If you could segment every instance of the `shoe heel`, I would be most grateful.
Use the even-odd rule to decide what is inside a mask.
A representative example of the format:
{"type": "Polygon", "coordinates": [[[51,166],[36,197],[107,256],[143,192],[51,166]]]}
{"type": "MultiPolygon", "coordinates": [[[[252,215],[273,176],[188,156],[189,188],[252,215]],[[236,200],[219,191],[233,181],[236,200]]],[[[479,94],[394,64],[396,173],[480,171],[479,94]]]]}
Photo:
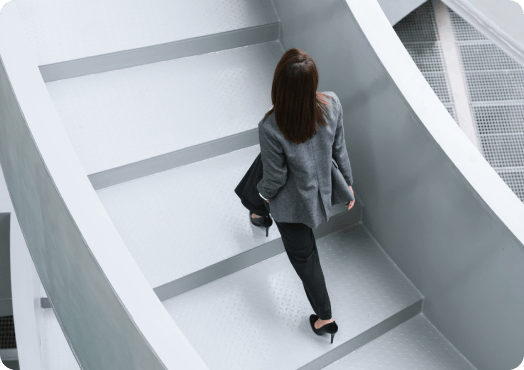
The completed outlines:
{"type": "Polygon", "coordinates": [[[331,334],[331,343],[333,343],[334,335],[336,334],[331,334]]]}

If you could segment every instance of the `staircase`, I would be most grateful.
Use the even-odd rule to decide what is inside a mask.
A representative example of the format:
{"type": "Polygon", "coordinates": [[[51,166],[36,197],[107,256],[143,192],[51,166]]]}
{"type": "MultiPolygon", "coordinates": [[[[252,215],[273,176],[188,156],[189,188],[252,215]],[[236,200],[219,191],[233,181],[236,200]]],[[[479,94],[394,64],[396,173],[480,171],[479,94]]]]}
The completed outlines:
{"type": "MultiPolygon", "coordinates": [[[[96,2],[98,6],[83,6],[64,1],[15,0],[48,90],[81,163],[112,220],[140,268],[163,305],[210,369],[383,369],[418,368],[474,369],[464,357],[434,328],[421,311],[424,298],[380,246],[361,221],[365,208],[359,198],[351,211],[335,205],[330,221],[314,230],[334,314],[340,329],[333,343],[312,333],[308,319],[312,312],[299,279],[288,260],[278,230],[274,225],[266,238],[265,231],[250,224],[249,214],[233,191],[259,152],[257,124],[271,107],[270,92],[274,69],[284,51],[279,39],[279,18],[271,1],[244,0],[209,2],[202,0],[188,2],[148,1],[127,6],[124,1],[96,2]],[[89,25],[89,33],[78,25],[89,25]]],[[[77,364],[43,292],[42,304],[41,349],[44,369],[77,369],[77,364]]]]}

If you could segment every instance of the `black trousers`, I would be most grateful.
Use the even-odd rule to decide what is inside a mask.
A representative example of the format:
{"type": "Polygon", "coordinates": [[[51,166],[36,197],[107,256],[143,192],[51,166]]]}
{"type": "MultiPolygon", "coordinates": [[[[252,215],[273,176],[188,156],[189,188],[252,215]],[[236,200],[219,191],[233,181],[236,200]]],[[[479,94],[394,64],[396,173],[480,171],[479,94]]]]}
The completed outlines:
{"type": "Polygon", "coordinates": [[[320,319],[327,320],[332,318],[330,299],[328,294],[324,277],[320,262],[315,238],[312,229],[303,223],[281,223],[274,220],[282,237],[284,246],[289,259],[296,272],[302,281],[308,299],[315,313],[320,319]]]}

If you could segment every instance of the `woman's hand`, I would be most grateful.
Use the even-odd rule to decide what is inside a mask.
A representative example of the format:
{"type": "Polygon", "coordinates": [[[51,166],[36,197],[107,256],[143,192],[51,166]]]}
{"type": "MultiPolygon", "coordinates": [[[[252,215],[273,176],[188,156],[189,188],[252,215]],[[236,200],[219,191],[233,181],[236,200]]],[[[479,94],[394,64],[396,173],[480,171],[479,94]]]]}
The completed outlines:
{"type": "Polygon", "coordinates": [[[269,199],[266,199],[266,202],[269,203],[269,199]]]}
{"type": "MultiPolygon", "coordinates": [[[[352,201],[345,205],[348,207],[348,211],[349,210],[354,206],[355,202],[355,200],[352,201]]],[[[353,196],[355,194],[353,190],[352,186],[349,186],[349,189],[350,187],[352,194],[353,192],[353,196]]]]}

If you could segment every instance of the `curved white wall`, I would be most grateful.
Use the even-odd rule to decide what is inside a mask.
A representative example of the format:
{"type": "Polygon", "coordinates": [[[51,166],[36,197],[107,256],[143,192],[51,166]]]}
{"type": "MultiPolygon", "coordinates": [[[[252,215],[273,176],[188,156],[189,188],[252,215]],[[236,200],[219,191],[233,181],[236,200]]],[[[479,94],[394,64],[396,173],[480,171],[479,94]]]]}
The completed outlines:
{"type": "Polygon", "coordinates": [[[28,44],[14,3],[10,2],[3,7],[0,16],[0,151],[0,159],[13,205],[31,256],[63,331],[83,369],[176,369],[180,368],[203,369],[207,368],[180,331],[159,301],[122,241],[89,181],[69,141],[48,93],[28,44]]]}
{"type": "Polygon", "coordinates": [[[443,334],[480,370],[513,369],[523,360],[524,346],[524,206],[462,132],[429,86],[397,36],[376,0],[327,0],[320,3],[313,0],[274,0],[282,25],[282,43],[285,49],[299,47],[312,55],[319,69],[320,78],[319,91],[331,90],[337,93],[343,104],[346,140],[355,180],[354,191],[362,197],[364,223],[393,259],[425,296],[424,313],[443,334]]]}

